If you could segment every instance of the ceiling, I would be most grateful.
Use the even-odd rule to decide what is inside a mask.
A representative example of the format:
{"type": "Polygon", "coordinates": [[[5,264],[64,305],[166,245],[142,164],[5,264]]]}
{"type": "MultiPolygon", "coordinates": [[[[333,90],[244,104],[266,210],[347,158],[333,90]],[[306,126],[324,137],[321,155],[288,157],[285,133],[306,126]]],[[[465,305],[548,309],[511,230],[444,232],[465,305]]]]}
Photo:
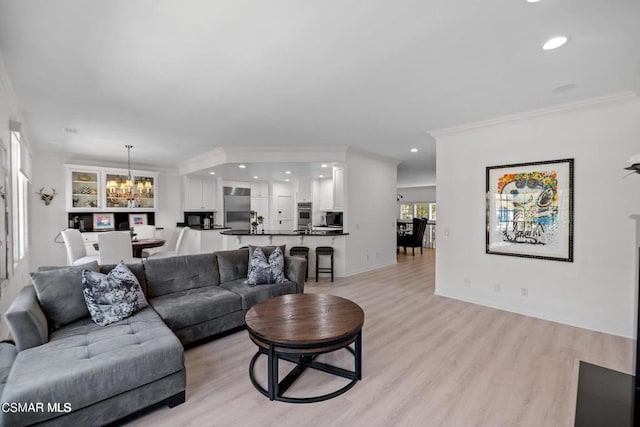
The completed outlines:
{"type": "Polygon", "coordinates": [[[29,129],[30,142],[36,151],[61,150],[82,157],[126,161],[125,144],[133,144],[132,157],[139,163],[167,167],[221,146],[238,145],[248,146],[349,145],[400,160],[398,179],[399,187],[435,184],[435,143],[427,131],[637,88],[640,65],[640,0],[544,0],[531,4],[521,0],[308,0],[198,0],[116,0],[99,2],[79,0],[0,0],[0,50],[29,129]],[[541,46],[550,36],[567,34],[570,42],[555,51],[542,51],[541,46]]]}

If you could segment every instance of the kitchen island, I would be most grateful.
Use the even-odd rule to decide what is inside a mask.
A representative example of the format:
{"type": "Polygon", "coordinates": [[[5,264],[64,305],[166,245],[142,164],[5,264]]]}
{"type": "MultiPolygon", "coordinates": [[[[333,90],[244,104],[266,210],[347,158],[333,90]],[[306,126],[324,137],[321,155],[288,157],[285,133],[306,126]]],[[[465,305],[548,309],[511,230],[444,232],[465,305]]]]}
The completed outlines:
{"type": "MultiPolygon", "coordinates": [[[[309,232],[304,232],[289,230],[266,230],[263,232],[254,233],[244,230],[226,230],[219,233],[223,236],[223,249],[236,249],[240,247],[249,245],[260,246],[285,245],[287,254],[292,246],[305,246],[309,248],[309,277],[315,277],[315,249],[319,246],[330,246],[334,248],[334,277],[345,277],[345,260],[346,256],[345,247],[345,240],[349,233],[346,233],[341,230],[329,230],[316,230],[309,232]]],[[[327,266],[329,261],[328,257],[321,257],[321,266],[327,266]]],[[[327,275],[323,275],[319,277],[327,277],[327,275]]]]}

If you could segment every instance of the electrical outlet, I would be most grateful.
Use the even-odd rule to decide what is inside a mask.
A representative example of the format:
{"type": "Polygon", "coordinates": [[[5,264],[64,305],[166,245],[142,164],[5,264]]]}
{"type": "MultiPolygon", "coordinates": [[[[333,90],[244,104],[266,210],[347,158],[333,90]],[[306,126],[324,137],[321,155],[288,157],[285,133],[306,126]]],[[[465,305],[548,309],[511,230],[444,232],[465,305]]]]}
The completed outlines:
{"type": "Polygon", "coordinates": [[[521,294],[523,297],[527,297],[528,295],[528,288],[521,288],[521,294]]]}
{"type": "Polygon", "coordinates": [[[366,257],[366,261],[369,261],[370,256],[367,254],[366,257]]]}
{"type": "Polygon", "coordinates": [[[499,283],[495,283],[494,286],[494,290],[495,292],[499,292],[501,291],[501,287],[499,283]]]}
{"type": "Polygon", "coordinates": [[[471,280],[467,278],[465,278],[463,282],[464,283],[464,287],[471,287],[471,280]]]}

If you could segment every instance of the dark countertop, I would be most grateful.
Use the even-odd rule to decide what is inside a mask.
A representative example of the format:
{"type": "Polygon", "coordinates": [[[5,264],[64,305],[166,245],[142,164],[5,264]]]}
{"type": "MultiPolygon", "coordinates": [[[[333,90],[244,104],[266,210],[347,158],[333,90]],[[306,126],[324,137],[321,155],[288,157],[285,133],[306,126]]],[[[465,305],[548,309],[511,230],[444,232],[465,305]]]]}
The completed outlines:
{"type": "Polygon", "coordinates": [[[183,223],[177,223],[177,227],[186,227],[194,230],[209,231],[222,230],[226,230],[230,229],[229,227],[225,227],[217,225],[218,226],[213,226],[208,229],[203,228],[202,226],[196,225],[187,226],[183,223]]]}
{"type": "Polygon", "coordinates": [[[317,230],[310,232],[312,233],[299,232],[292,230],[265,230],[264,232],[252,233],[247,230],[229,230],[219,233],[223,235],[242,236],[305,236],[303,237],[312,236],[331,236],[329,237],[349,235],[341,230],[337,231],[333,231],[329,229],[330,230],[317,230]]]}

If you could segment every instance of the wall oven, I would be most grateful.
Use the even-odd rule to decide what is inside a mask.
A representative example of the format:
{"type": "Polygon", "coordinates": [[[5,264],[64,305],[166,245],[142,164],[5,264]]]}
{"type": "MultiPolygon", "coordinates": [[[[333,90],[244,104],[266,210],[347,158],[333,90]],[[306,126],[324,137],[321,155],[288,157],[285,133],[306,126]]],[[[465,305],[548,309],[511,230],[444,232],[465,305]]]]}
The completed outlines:
{"type": "Polygon", "coordinates": [[[298,203],[297,208],[297,214],[298,226],[307,226],[311,225],[312,213],[311,203],[298,203]]]}

